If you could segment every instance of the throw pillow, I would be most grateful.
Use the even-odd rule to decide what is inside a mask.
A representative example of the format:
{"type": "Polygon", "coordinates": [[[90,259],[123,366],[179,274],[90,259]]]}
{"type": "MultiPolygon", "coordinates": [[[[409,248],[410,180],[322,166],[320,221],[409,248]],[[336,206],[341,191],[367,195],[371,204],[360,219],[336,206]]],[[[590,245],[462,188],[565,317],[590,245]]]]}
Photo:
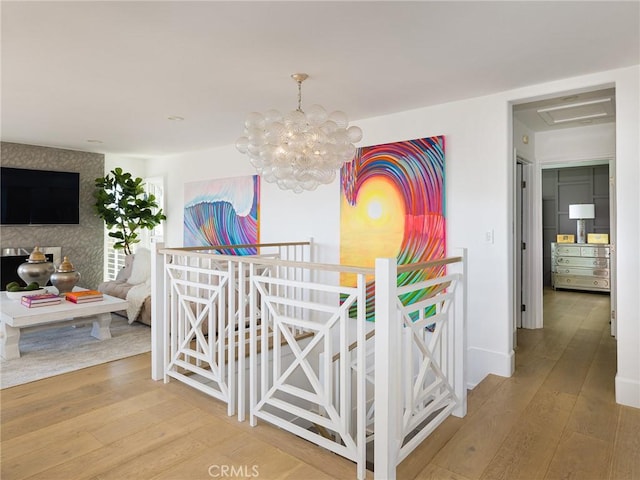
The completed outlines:
{"type": "Polygon", "coordinates": [[[141,247],[136,250],[132,267],[132,271],[127,283],[134,285],[146,282],[150,278],[151,262],[151,254],[149,250],[141,247]]]}

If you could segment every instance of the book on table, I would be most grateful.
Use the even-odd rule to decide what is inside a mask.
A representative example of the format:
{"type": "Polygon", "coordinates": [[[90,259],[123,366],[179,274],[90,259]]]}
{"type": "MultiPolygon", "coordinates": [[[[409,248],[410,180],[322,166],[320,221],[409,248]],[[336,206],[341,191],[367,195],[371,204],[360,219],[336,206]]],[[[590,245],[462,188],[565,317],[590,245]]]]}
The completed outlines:
{"type": "Polygon", "coordinates": [[[36,303],[30,303],[26,301],[21,301],[21,305],[22,305],[28,308],[42,307],[47,306],[58,305],[61,303],[62,299],[60,298],[59,300],[55,301],[44,302],[36,303]]]}
{"type": "Polygon", "coordinates": [[[75,299],[71,298],[67,298],[67,301],[77,304],[82,304],[86,303],[103,301],[103,297],[90,297],[92,298],[75,299]]]}
{"type": "Polygon", "coordinates": [[[96,290],[83,290],[81,291],[69,292],[65,294],[66,300],[75,303],[83,303],[90,302],[99,301],[103,300],[103,294],[96,290]]]}
{"type": "Polygon", "coordinates": [[[28,307],[43,306],[52,305],[61,303],[62,299],[61,297],[52,293],[45,293],[47,294],[26,295],[21,298],[21,304],[28,307]]]}

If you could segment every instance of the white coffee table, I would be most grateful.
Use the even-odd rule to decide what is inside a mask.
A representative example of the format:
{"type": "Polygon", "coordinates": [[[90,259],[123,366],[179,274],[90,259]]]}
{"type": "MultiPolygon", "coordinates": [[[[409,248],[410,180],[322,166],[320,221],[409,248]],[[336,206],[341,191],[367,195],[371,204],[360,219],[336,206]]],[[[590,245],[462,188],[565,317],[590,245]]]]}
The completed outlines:
{"type": "MultiPolygon", "coordinates": [[[[63,300],[60,304],[49,306],[29,308],[21,305],[20,300],[9,299],[4,291],[0,293],[1,330],[0,335],[0,356],[6,359],[14,359],[20,357],[19,345],[20,329],[33,326],[56,324],[84,317],[92,317],[93,326],[91,335],[100,340],[111,339],[110,325],[112,312],[124,310],[128,307],[128,301],[107,295],[100,301],[77,304],[63,300]]],[[[54,290],[52,286],[47,289],[54,290]]]]}

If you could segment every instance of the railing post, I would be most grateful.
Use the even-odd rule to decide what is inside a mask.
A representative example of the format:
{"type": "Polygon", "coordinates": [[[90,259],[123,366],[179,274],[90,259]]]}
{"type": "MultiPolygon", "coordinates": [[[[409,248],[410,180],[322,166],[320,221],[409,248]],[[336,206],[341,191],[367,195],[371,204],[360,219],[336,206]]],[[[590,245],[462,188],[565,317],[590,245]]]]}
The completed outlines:
{"type": "Polygon", "coordinates": [[[400,363],[401,335],[396,306],[397,291],[397,266],[395,258],[378,258],[375,262],[375,390],[374,398],[375,404],[375,414],[374,427],[375,431],[374,452],[374,479],[379,480],[394,480],[396,476],[396,467],[400,442],[401,416],[399,393],[401,388],[400,363]]]}
{"type": "Polygon", "coordinates": [[[247,283],[247,263],[240,261],[237,268],[238,288],[237,302],[238,322],[238,342],[237,346],[238,352],[237,375],[238,395],[237,403],[238,411],[238,421],[245,422],[246,414],[246,398],[247,390],[245,382],[245,376],[247,367],[246,350],[246,326],[247,318],[246,313],[248,292],[246,291],[247,283]]]}
{"type": "MultiPolygon", "coordinates": [[[[367,398],[367,381],[366,377],[367,361],[366,327],[366,305],[367,301],[366,286],[366,276],[358,273],[357,278],[358,297],[357,312],[356,343],[357,341],[356,362],[357,367],[356,378],[356,444],[358,449],[357,472],[359,479],[366,479],[367,444],[366,442],[367,398]]],[[[351,370],[351,366],[347,365],[349,375],[352,375],[351,370]]]]}
{"type": "Polygon", "coordinates": [[[467,249],[463,248],[453,249],[452,256],[458,256],[462,258],[461,262],[456,263],[451,265],[450,273],[456,273],[460,276],[458,280],[455,292],[454,305],[453,331],[454,339],[454,382],[453,386],[456,395],[459,400],[459,404],[452,413],[456,417],[465,417],[467,410],[467,387],[466,383],[467,359],[467,261],[467,249]]]}
{"type": "Polygon", "coordinates": [[[153,380],[163,380],[165,363],[164,352],[165,325],[164,306],[165,302],[164,293],[164,280],[165,276],[164,267],[164,256],[158,252],[164,248],[164,243],[151,243],[152,260],[151,265],[151,354],[151,376],[153,380]]]}
{"type": "MultiPolygon", "coordinates": [[[[227,302],[226,313],[227,318],[226,323],[228,331],[226,332],[227,344],[226,348],[224,339],[220,344],[220,349],[227,348],[227,370],[228,368],[227,382],[229,395],[228,402],[228,409],[227,414],[230,416],[235,413],[237,398],[236,367],[236,341],[241,341],[241,339],[236,337],[236,313],[238,313],[239,321],[241,316],[236,303],[236,279],[241,280],[236,275],[236,261],[227,261],[227,266],[228,278],[226,287],[227,289],[227,299],[219,297],[218,302],[227,302]]],[[[221,338],[225,336],[225,332],[220,332],[221,338]]],[[[222,354],[222,360],[226,356],[222,354]]]]}
{"type": "Polygon", "coordinates": [[[249,278],[250,320],[249,324],[250,332],[249,337],[250,341],[249,346],[250,351],[249,356],[249,409],[250,425],[253,427],[257,425],[257,419],[254,413],[254,410],[257,404],[258,394],[257,387],[258,389],[257,377],[258,379],[257,338],[258,334],[257,327],[257,289],[254,280],[256,273],[255,263],[249,264],[249,278]]]}

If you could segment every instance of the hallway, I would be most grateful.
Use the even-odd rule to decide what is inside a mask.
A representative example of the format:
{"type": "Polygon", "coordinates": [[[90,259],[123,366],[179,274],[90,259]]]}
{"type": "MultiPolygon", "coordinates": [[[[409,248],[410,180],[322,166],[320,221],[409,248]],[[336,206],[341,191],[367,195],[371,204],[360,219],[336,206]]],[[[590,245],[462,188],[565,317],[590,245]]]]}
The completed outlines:
{"type": "Polygon", "coordinates": [[[490,375],[470,393],[468,415],[465,419],[450,418],[409,458],[400,466],[398,478],[443,479],[545,479],[616,480],[640,478],[640,410],[615,404],[614,383],[616,368],[616,341],[610,336],[608,295],[577,292],[545,290],[544,299],[544,330],[519,330],[515,374],[510,379],[490,375]]]}

